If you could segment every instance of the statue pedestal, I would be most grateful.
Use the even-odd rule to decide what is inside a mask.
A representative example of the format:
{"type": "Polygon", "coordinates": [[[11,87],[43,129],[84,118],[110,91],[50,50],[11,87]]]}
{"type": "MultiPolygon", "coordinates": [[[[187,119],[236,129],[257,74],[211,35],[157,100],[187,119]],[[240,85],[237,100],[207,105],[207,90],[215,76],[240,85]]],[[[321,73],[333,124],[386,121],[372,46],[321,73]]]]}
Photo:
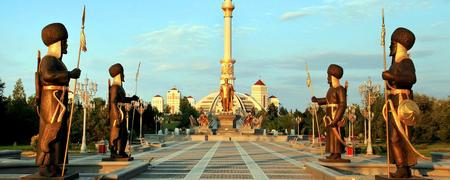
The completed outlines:
{"type": "Polygon", "coordinates": [[[413,176],[409,178],[397,178],[389,177],[386,175],[375,175],[375,180],[402,180],[406,179],[411,180],[430,180],[430,179],[422,177],[414,176],[413,176]]]}
{"type": "Polygon", "coordinates": [[[237,129],[233,128],[233,122],[236,116],[231,112],[229,113],[223,113],[216,115],[220,123],[220,126],[218,130],[218,133],[235,133],[237,129]]]}
{"type": "Polygon", "coordinates": [[[348,159],[317,159],[321,162],[334,163],[349,163],[352,162],[348,159]]]}
{"type": "Polygon", "coordinates": [[[71,180],[78,179],[79,177],[79,173],[77,172],[66,172],[64,176],[65,177],[58,176],[54,177],[50,177],[40,176],[39,173],[36,173],[25,176],[18,178],[21,180],[71,180]]]}
{"type": "Polygon", "coordinates": [[[255,130],[250,127],[252,126],[245,126],[240,128],[240,133],[243,134],[254,134],[255,132],[255,130]]]}
{"type": "Polygon", "coordinates": [[[208,135],[212,134],[211,131],[208,126],[202,126],[204,127],[199,127],[197,130],[198,134],[208,135]]]}
{"type": "Polygon", "coordinates": [[[106,161],[132,161],[135,159],[132,157],[116,157],[114,158],[110,157],[101,158],[103,159],[101,160],[105,162],[106,161]]]}

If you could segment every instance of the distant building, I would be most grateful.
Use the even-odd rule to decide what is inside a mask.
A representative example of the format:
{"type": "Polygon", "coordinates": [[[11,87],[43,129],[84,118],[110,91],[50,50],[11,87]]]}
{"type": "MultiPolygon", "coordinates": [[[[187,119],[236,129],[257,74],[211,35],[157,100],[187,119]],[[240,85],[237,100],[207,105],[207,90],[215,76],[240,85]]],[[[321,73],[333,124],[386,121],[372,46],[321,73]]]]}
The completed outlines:
{"type": "Polygon", "coordinates": [[[280,105],[279,99],[275,96],[273,96],[273,95],[269,97],[269,103],[272,104],[273,104],[277,107],[281,106],[280,105]]]}
{"type": "Polygon", "coordinates": [[[192,96],[188,96],[187,99],[192,107],[195,107],[195,100],[192,96]]]}
{"type": "Polygon", "coordinates": [[[174,87],[174,88],[168,91],[167,96],[167,105],[169,109],[169,113],[172,114],[176,114],[180,112],[180,106],[181,96],[181,92],[174,87]]]}
{"type": "Polygon", "coordinates": [[[164,112],[164,101],[163,97],[160,96],[160,95],[156,95],[152,98],[151,103],[152,107],[158,108],[156,109],[160,112],[164,112]]]}
{"type": "Polygon", "coordinates": [[[256,101],[258,103],[266,110],[269,104],[268,101],[268,89],[267,87],[262,80],[259,80],[253,84],[251,88],[251,95],[256,101]]]}

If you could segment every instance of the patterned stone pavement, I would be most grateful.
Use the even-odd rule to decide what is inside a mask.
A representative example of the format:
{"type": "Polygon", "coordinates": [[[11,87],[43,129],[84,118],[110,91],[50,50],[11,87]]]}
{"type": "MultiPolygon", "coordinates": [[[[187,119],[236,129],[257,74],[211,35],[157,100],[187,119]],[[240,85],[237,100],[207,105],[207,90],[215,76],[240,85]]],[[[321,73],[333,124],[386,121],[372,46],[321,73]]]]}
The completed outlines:
{"type": "Polygon", "coordinates": [[[184,142],[156,150],[138,154],[134,157],[137,159],[147,160],[152,159],[150,168],[143,172],[132,179],[231,179],[314,179],[303,169],[303,162],[308,161],[309,158],[314,158],[314,155],[297,151],[289,147],[287,143],[267,142],[247,142],[225,141],[217,142],[184,142]]]}

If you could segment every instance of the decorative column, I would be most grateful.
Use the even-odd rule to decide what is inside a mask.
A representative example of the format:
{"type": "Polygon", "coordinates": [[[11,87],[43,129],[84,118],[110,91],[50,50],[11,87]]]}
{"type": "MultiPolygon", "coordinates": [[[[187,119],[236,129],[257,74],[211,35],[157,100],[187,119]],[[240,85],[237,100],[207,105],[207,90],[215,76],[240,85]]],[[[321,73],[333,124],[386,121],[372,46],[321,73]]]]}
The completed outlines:
{"type": "Polygon", "coordinates": [[[234,65],[235,61],[232,57],[232,11],[234,10],[234,6],[231,0],[224,0],[223,5],[222,3],[222,8],[224,15],[224,52],[223,59],[220,61],[221,65],[221,79],[220,84],[224,84],[224,79],[227,78],[230,84],[234,85],[234,80],[236,79],[234,75],[234,65]]]}

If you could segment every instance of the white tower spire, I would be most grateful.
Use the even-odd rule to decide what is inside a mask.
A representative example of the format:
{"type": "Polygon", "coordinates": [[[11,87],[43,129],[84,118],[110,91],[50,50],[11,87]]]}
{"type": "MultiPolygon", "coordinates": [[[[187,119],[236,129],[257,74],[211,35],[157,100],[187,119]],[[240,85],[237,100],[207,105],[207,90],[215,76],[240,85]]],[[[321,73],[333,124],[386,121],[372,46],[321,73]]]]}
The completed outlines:
{"type": "Polygon", "coordinates": [[[234,76],[234,65],[235,61],[232,57],[232,38],[231,40],[232,34],[232,27],[231,23],[232,17],[232,11],[234,10],[234,6],[231,0],[224,0],[223,4],[222,5],[222,9],[224,13],[224,55],[222,60],[220,61],[221,65],[221,84],[225,83],[224,82],[224,79],[227,78],[229,82],[229,83],[234,85],[234,80],[236,79],[234,76]]]}

